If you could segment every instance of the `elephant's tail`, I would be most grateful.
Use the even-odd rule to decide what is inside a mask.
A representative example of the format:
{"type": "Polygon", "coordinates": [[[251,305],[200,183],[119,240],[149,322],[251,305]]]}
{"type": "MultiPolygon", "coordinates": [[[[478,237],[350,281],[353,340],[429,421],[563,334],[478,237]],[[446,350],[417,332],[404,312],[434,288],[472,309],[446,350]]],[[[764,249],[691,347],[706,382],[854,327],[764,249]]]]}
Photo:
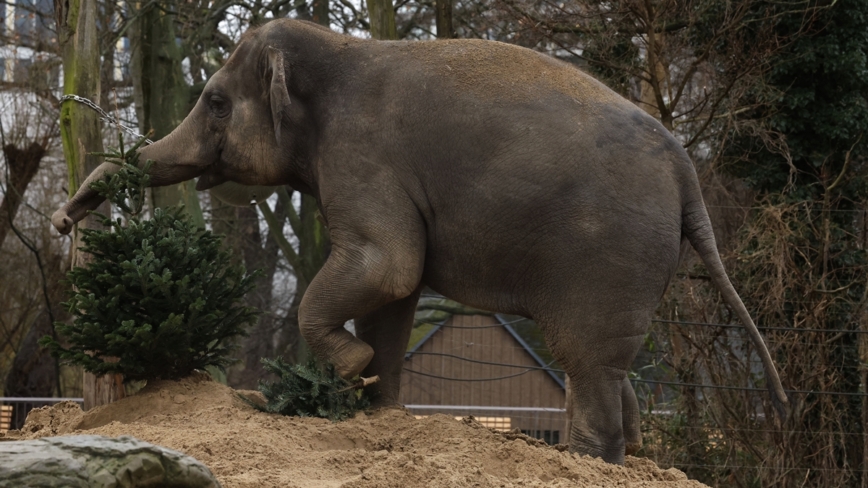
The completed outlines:
{"type": "Polygon", "coordinates": [[[788,400],[769,352],[763,339],[744,305],[725,272],[716,244],[710,220],[699,189],[698,181],[693,190],[688,193],[682,212],[682,232],[699,255],[706,267],[713,282],[721,293],[727,305],[735,312],[747,330],[763,363],[766,379],[772,402],[782,421],[786,419],[788,400]]]}

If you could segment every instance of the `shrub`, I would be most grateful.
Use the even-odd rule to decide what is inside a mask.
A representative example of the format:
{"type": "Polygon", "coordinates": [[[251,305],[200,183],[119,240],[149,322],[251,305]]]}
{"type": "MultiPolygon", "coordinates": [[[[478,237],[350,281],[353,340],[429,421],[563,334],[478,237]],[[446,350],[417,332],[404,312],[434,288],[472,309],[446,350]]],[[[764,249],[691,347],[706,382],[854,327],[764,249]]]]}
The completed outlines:
{"type": "Polygon", "coordinates": [[[82,229],[82,251],[91,255],[90,262],[69,272],[68,279],[73,288],[70,300],[64,304],[75,318],[71,324],[56,323],[57,332],[71,345],[66,348],[46,335],[42,340],[55,357],[78,365],[95,374],[122,373],[126,381],[149,379],[176,379],[189,375],[193,370],[213,366],[223,369],[230,363],[231,338],[245,334],[244,328],[255,320],[256,311],[241,304],[242,297],[253,287],[253,274],[247,274],[241,265],[233,265],[228,253],[221,249],[221,238],[193,224],[180,207],[154,210],[153,219],[141,219],[151,160],[139,170],[136,150],[140,143],[125,152],[121,137],[119,151],[103,155],[121,167],[117,173],[93,184],[92,188],[110,201],[128,217],[126,222],[95,213],[105,229],[82,229]],[[106,361],[106,357],[118,358],[116,362],[106,361]]]}

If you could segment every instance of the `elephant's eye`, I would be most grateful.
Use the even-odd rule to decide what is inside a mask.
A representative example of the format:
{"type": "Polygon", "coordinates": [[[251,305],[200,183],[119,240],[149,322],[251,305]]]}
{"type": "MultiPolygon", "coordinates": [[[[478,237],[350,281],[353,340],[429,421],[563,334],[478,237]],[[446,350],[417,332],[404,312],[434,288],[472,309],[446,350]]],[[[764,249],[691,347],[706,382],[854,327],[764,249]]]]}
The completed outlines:
{"type": "Polygon", "coordinates": [[[216,117],[221,118],[226,117],[231,112],[231,107],[229,101],[218,95],[211,95],[209,99],[209,106],[212,112],[216,117]]]}

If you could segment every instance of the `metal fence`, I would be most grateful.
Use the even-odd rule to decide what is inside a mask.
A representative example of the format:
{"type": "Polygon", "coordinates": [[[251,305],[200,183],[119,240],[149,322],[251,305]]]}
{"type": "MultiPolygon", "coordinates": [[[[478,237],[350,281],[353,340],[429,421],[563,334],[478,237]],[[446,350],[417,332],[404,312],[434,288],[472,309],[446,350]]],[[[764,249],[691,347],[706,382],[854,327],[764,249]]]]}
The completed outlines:
{"type": "Polygon", "coordinates": [[[452,405],[417,405],[409,404],[404,406],[418,418],[425,417],[436,414],[443,414],[459,420],[465,417],[472,416],[481,424],[494,430],[505,431],[519,430],[524,434],[542,440],[551,445],[563,443],[569,438],[564,431],[566,423],[566,414],[564,408],[530,407],[515,407],[452,405]]]}
{"type": "MultiPolygon", "coordinates": [[[[793,451],[787,440],[795,438],[842,452],[845,441],[861,436],[868,447],[868,435],[863,424],[839,425],[832,422],[821,427],[791,422],[783,426],[767,420],[758,406],[766,397],[768,391],[752,381],[763,376],[760,372],[741,384],[730,384],[698,375],[694,381],[682,381],[670,375],[656,375],[649,369],[631,378],[642,403],[642,427],[646,445],[642,455],[651,458],[663,467],[676,467],[713,486],[733,486],[739,480],[754,480],[757,486],[764,485],[762,481],[800,474],[806,486],[820,486],[818,476],[833,479],[821,486],[855,486],[868,476],[868,453],[859,463],[843,457],[839,463],[819,462],[810,457],[783,459],[775,464],[763,464],[761,451],[752,459],[743,450],[745,445],[760,446],[774,445],[793,451]],[[743,424],[728,422],[716,417],[708,417],[705,400],[709,395],[743,393],[736,401],[755,408],[743,424]],[[687,388],[696,400],[696,411],[691,413],[674,410],[673,398],[684,393],[687,388]]],[[[555,364],[532,366],[515,362],[503,344],[475,340],[444,342],[439,350],[413,354],[446,359],[469,365],[479,363],[503,369],[499,374],[469,374],[461,367],[404,369],[410,383],[402,385],[402,393],[423,387],[421,378],[439,379],[437,391],[448,393],[460,389],[459,384],[472,382],[473,390],[482,396],[489,390],[508,388],[510,379],[541,371],[564,374],[555,364]],[[493,349],[482,362],[473,354],[475,349],[493,349]]],[[[484,425],[499,430],[518,430],[552,444],[568,442],[565,410],[557,408],[517,408],[479,401],[484,407],[460,402],[457,394],[443,400],[454,405],[430,405],[438,401],[406,401],[406,407],[419,417],[438,413],[457,418],[472,415],[484,425]],[[557,411],[558,420],[548,418],[549,410],[557,411]]],[[[793,403],[801,406],[834,401],[856,408],[860,405],[868,405],[868,391],[836,380],[833,375],[821,387],[785,390],[793,403]]],[[[868,331],[857,328],[847,330],[759,326],[760,331],[788,334],[806,347],[858,348],[856,340],[830,346],[828,339],[812,334],[830,334],[836,339],[847,335],[864,336],[868,331]]],[[[744,331],[743,325],[735,324],[652,319],[653,323],[664,329],[670,327],[693,327],[744,331]]],[[[764,340],[772,349],[787,342],[773,334],[764,340]]],[[[660,355],[667,352],[662,349],[655,351],[650,365],[658,363],[660,355]]],[[[501,323],[472,329],[489,329],[505,326],[501,323]]],[[[754,364],[760,359],[746,356],[743,361],[754,364]]],[[[539,398],[543,391],[534,391],[529,398],[539,398]]],[[[840,368],[857,369],[859,365],[841,365],[840,368]]],[[[860,447],[859,442],[850,442],[854,449],[860,447]]],[[[518,396],[518,392],[512,391],[508,398],[518,396]]],[[[541,381],[530,387],[539,387],[541,381]]]]}
{"type": "Polygon", "coordinates": [[[8,430],[17,430],[22,428],[28,414],[32,409],[53,405],[60,402],[67,401],[75,402],[79,404],[83,404],[83,398],[65,398],[43,397],[0,397],[0,432],[4,432],[8,430]]]}

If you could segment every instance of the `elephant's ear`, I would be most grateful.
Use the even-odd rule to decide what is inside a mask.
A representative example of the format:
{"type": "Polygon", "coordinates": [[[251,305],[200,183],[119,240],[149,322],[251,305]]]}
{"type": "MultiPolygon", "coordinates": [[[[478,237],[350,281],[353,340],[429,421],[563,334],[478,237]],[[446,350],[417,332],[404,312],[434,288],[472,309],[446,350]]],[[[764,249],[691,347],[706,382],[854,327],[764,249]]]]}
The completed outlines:
{"type": "Polygon", "coordinates": [[[290,100],[287,88],[283,53],[278,49],[271,47],[267,47],[267,53],[269,68],[271,72],[270,97],[271,108],[273,119],[275,136],[278,144],[280,143],[280,134],[283,117],[290,104],[290,100]]]}

